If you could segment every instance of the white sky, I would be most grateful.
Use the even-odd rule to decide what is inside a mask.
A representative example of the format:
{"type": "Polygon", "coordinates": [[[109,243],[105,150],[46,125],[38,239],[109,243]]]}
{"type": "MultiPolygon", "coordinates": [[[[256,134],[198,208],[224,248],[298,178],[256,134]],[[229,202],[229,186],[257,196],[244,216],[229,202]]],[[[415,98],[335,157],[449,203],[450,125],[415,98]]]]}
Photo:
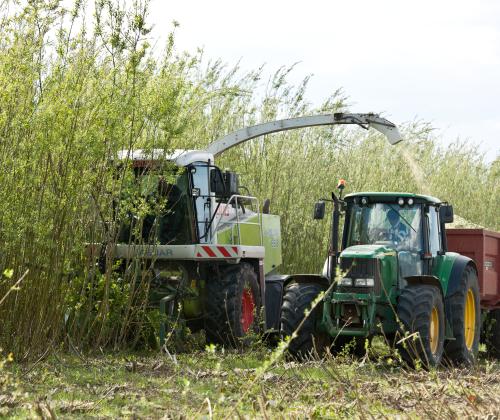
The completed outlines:
{"type": "Polygon", "coordinates": [[[154,24],[153,36],[162,38],[172,30],[172,20],[178,21],[180,26],[176,31],[176,49],[194,52],[197,47],[203,47],[207,57],[233,64],[239,61],[243,70],[254,69],[265,63],[270,73],[282,66],[300,62],[293,73],[292,82],[313,73],[308,92],[308,99],[314,104],[318,104],[337,89],[341,87],[349,98],[352,112],[382,112],[396,123],[418,118],[433,123],[446,143],[459,137],[480,144],[479,150],[487,153],[486,160],[491,161],[500,154],[500,1],[494,0],[412,0],[305,1],[255,0],[246,2],[223,0],[202,1],[190,0],[152,0],[150,21],[154,24]]]}

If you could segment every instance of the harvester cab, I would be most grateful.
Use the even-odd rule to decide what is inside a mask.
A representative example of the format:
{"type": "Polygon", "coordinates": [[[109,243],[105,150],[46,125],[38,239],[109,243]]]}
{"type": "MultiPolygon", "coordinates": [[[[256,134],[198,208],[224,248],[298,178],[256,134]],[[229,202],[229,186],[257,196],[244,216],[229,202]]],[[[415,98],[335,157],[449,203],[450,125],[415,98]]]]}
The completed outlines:
{"type": "Polygon", "coordinates": [[[91,258],[100,260],[101,271],[108,274],[110,266],[116,268],[121,276],[132,273],[149,288],[151,304],[159,307],[164,320],[160,333],[160,344],[164,341],[170,319],[182,319],[192,331],[203,328],[209,341],[229,345],[245,342],[248,335],[256,331],[279,329],[279,313],[281,293],[273,294],[273,286],[266,293],[266,284],[274,283],[272,279],[282,263],[280,217],[269,213],[268,203],[262,208],[259,199],[248,194],[242,196],[238,173],[221,170],[215,163],[216,157],[228,149],[258,136],[293,129],[323,125],[354,124],[366,129],[372,127],[384,134],[392,145],[402,139],[395,125],[375,114],[350,114],[338,113],[280,120],[240,129],[211,143],[206,150],[176,150],[172,152],[157,149],[122,151],[116,159],[129,170],[123,172],[122,193],[118,201],[113,203],[113,217],[115,229],[110,229],[104,244],[93,243],[89,246],[91,258]]]}

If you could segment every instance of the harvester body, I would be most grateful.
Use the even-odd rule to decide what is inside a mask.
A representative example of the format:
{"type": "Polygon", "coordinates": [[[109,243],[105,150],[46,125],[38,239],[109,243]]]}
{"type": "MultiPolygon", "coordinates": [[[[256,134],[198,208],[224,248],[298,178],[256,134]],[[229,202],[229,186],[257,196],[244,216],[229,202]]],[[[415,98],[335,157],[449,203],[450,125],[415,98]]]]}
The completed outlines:
{"type": "Polygon", "coordinates": [[[103,274],[117,269],[120,276],[133,275],[149,289],[151,306],[158,306],[163,317],[159,341],[163,344],[168,328],[168,319],[182,319],[192,331],[203,327],[209,341],[231,345],[242,343],[251,332],[262,332],[262,328],[277,331],[279,324],[280,295],[274,286],[266,294],[266,279],[271,285],[273,277],[282,263],[280,217],[269,213],[269,201],[262,205],[256,197],[240,193],[239,176],[234,172],[220,170],[215,163],[215,158],[226,150],[258,136],[286,130],[323,125],[354,124],[366,129],[372,127],[385,135],[391,144],[399,142],[401,137],[395,125],[375,114],[336,114],[301,117],[265,123],[235,131],[215,141],[205,150],[177,150],[170,153],[162,149],[124,151],[118,154],[116,164],[122,169],[121,196],[113,202],[112,221],[106,221],[106,239],[101,243],[91,243],[88,247],[92,261],[98,260],[98,266],[103,274]]]}

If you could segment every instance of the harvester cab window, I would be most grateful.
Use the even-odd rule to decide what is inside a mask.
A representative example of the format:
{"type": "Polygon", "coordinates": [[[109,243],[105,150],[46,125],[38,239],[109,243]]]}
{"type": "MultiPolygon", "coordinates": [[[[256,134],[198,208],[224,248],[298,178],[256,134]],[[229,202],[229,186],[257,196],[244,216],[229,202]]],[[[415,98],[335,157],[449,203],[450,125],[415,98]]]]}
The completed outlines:
{"type": "Polygon", "coordinates": [[[187,244],[193,242],[193,234],[189,215],[190,197],[188,172],[183,168],[174,167],[170,170],[140,169],[134,168],[134,173],[125,173],[120,203],[120,218],[122,222],[119,238],[119,242],[136,242],[168,244],[187,244]]]}

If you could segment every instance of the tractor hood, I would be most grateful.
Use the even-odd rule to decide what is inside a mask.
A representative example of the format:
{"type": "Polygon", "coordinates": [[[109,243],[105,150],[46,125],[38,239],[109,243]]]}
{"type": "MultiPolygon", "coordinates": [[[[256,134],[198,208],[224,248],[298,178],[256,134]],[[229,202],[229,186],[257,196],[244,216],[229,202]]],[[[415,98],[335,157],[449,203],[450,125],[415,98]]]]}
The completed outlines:
{"type": "Polygon", "coordinates": [[[377,244],[371,245],[355,245],[347,248],[342,251],[339,258],[375,258],[379,256],[386,255],[396,255],[396,251],[392,248],[385,245],[377,244]]]}

